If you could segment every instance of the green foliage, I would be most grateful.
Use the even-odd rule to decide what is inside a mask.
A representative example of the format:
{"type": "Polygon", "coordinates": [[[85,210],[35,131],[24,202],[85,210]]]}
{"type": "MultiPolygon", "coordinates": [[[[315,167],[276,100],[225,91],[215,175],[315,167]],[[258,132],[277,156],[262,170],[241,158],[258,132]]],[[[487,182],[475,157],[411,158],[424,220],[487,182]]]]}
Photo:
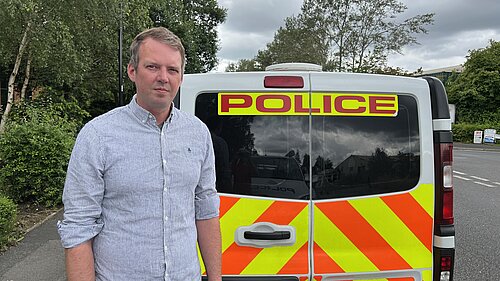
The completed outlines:
{"type": "Polygon", "coordinates": [[[228,72],[242,72],[259,71],[263,71],[264,69],[256,60],[252,59],[243,59],[241,60],[240,60],[236,63],[231,63],[226,67],[225,71],[228,72]]]}
{"type": "Polygon", "coordinates": [[[14,123],[22,123],[32,119],[38,120],[42,119],[47,122],[52,122],[54,118],[58,120],[64,120],[63,122],[73,123],[76,128],[80,128],[91,118],[90,114],[81,108],[75,98],[71,96],[65,97],[65,93],[48,88],[47,88],[34,99],[20,102],[13,106],[13,110],[10,116],[10,121],[14,123]]]}
{"type": "Polygon", "coordinates": [[[464,66],[464,71],[459,75],[452,76],[447,83],[447,89],[449,102],[456,105],[456,122],[479,123],[491,122],[496,123],[500,122],[500,43],[492,40],[489,46],[483,49],[474,50],[470,51],[464,66]]]}
{"type": "Polygon", "coordinates": [[[219,46],[217,32],[217,26],[226,20],[226,10],[218,6],[217,0],[172,0],[170,1],[163,1],[163,4],[156,5],[151,12],[151,17],[156,25],[163,26],[171,30],[180,37],[186,50],[187,65],[185,71],[187,73],[198,73],[207,72],[213,69],[217,64],[217,53],[219,46]]]}
{"type": "MultiPolygon", "coordinates": [[[[285,20],[285,25],[277,31],[272,42],[268,44],[265,50],[261,50],[254,59],[255,65],[259,65],[262,69],[271,64],[289,62],[308,62],[322,65],[324,70],[329,71],[374,72],[391,72],[396,69],[387,69],[387,56],[392,53],[401,53],[404,46],[418,43],[414,34],[427,33],[425,26],[433,23],[433,14],[417,15],[403,20],[399,17],[408,7],[396,0],[375,0],[371,1],[355,0],[304,0],[300,15],[290,17],[285,20]]],[[[227,69],[241,71],[238,67],[227,69]]]]}
{"type": "Polygon", "coordinates": [[[45,107],[35,104],[29,104],[17,107],[14,112],[23,110],[23,114],[13,113],[15,117],[9,123],[5,132],[0,139],[0,186],[3,192],[17,203],[28,202],[34,202],[49,206],[56,206],[61,204],[61,199],[66,170],[79,123],[75,120],[67,120],[65,115],[61,116],[61,108],[72,108],[64,103],[53,103],[45,107]]]}
{"type": "Polygon", "coordinates": [[[453,124],[452,128],[453,134],[453,138],[454,142],[468,143],[472,143],[474,138],[474,131],[483,131],[486,129],[496,129],[497,132],[500,132],[500,122],[498,123],[488,122],[490,123],[481,124],[463,123],[453,124]]]}
{"type": "MultiPolygon", "coordinates": [[[[225,10],[219,7],[216,0],[174,0],[170,1],[156,0],[89,0],[85,1],[71,0],[64,1],[50,0],[0,0],[0,58],[0,70],[8,69],[8,76],[12,72],[23,34],[27,31],[27,47],[21,58],[21,63],[15,85],[19,89],[21,88],[27,63],[27,56],[31,57],[31,74],[28,91],[45,85],[68,93],[77,99],[80,106],[94,116],[107,111],[116,106],[119,74],[118,55],[119,44],[118,35],[119,26],[123,26],[123,60],[122,69],[125,77],[128,58],[128,47],[136,34],[145,29],[154,26],[159,15],[158,24],[169,28],[180,36],[186,48],[188,61],[186,73],[210,71],[217,63],[216,53],[218,49],[217,25],[225,20],[225,10]]],[[[133,84],[124,77],[126,100],[130,99],[135,92],[133,84]]]]}
{"type": "Polygon", "coordinates": [[[14,228],[16,220],[17,212],[17,205],[10,199],[4,196],[0,195],[0,249],[6,245],[9,241],[10,236],[14,228]]]}

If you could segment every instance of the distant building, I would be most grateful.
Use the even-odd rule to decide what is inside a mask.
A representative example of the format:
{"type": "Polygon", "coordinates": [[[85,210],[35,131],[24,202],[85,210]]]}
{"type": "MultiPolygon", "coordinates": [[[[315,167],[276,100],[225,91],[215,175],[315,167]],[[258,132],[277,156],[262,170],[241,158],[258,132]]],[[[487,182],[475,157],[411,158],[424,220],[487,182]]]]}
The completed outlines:
{"type": "Polygon", "coordinates": [[[432,76],[440,79],[444,84],[448,78],[454,73],[460,73],[464,70],[462,65],[454,65],[456,66],[452,66],[441,68],[427,70],[420,72],[415,73],[414,76],[418,77],[425,76],[432,76]]]}

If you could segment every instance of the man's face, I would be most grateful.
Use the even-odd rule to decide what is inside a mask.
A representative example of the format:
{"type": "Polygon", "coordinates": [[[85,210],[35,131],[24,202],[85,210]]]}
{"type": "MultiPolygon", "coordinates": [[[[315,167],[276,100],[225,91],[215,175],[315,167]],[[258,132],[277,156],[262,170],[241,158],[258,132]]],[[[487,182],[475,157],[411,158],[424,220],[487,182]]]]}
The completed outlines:
{"type": "Polygon", "coordinates": [[[135,82],[137,93],[137,103],[145,109],[153,113],[168,111],[172,101],[177,93],[183,78],[182,71],[182,62],[181,55],[179,51],[167,45],[148,37],[141,45],[139,49],[139,60],[137,69],[134,69],[129,63],[127,71],[130,79],[135,82]]]}

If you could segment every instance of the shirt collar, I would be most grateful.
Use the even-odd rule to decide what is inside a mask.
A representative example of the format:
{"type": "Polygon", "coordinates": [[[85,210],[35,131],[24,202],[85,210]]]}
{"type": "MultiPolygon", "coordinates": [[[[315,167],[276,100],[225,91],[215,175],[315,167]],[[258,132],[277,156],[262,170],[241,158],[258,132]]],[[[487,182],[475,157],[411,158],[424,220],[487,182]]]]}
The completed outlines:
{"type": "MultiPolygon", "coordinates": [[[[132,112],[141,122],[145,123],[149,120],[151,119],[155,119],[155,117],[148,111],[143,108],[137,103],[136,98],[137,95],[134,95],[128,106],[132,112]]],[[[172,103],[170,115],[165,122],[167,123],[171,123],[171,121],[175,118],[173,117],[177,114],[176,111],[179,110],[175,107],[173,101],[172,103]]]]}

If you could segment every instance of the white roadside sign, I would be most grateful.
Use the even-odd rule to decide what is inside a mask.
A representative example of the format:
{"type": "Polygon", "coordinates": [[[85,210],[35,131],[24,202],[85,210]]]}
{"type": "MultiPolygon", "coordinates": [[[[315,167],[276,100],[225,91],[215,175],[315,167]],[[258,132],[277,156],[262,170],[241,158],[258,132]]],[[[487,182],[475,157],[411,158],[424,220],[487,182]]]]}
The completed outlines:
{"type": "Polygon", "coordinates": [[[482,143],[482,141],[483,131],[474,131],[474,141],[472,141],[476,144],[478,144],[482,143]]]}
{"type": "Polygon", "coordinates": [[[495,143],[495,139],[496,131],[495,129],[485,129],[484,132],[484,137],[483,142],[486,143],[495,143]]]}

